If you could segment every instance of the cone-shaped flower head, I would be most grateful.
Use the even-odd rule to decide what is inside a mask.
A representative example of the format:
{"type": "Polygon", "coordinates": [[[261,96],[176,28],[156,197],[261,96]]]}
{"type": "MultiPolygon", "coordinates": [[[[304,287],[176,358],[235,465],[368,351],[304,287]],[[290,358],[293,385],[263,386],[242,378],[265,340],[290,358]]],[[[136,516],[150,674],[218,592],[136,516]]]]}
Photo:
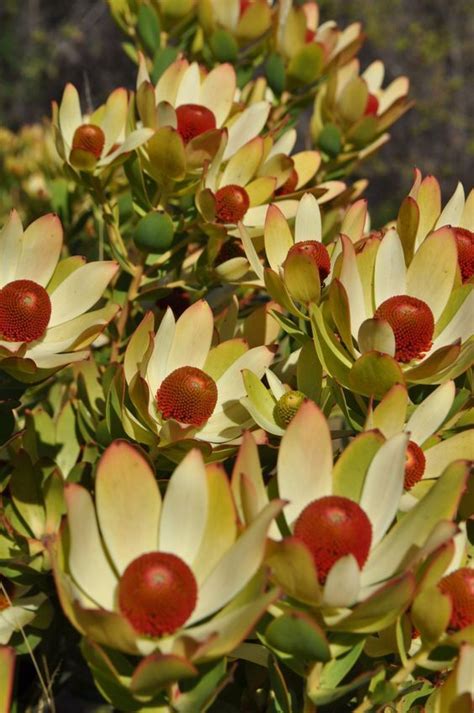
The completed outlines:
{"type": "Polygon", "coordinates": [[[151,466],[142,454],[125,441],[116,441],[108,447],[98,465],[95,482],[95,505],[86,489],[76,484],[66,487],[67,520],[64,535],[52,552],[55,578],[61,603],[66,614],[77,629],[97,643],[135,654],[187,655],[196,660],[222,655],[239,643],[277,593],[252,590],[245,594],[246,585],[257,576],[264,556],[268,527],[283,505],[276,500],[257,516],[254,524],[239,534],[236,527],[234,506],[225,471],[218,466],[205,467],[199,450],[190,451],[171,476],[163,501],[151,466]],[[186,640],[194,642],[193,646],[185,647],[186,640]]]}
{"type": "Polygon", "coordinates": [[[117,311],[118,307],[110,304],[98,310],[88,312],[98,301],[117,270],[116,263],[107,261],[84,264],[82,257],[69,258],[68,263],[69,268],[66,272],[59,261],[63,240],[62,228],[59,219],[53,214],[46,215],[32,223],[25,231],[17,214],[13,212],[0,234],[0,359],[13,355],[30,359],[41,369],[55,368],[83,358],[88,354],[84,350],[101,332],[117,311]]]}
{"type": "Polygon", "coordinates": [[[308,504],[300,514],[294,524],[293,532],[295,537],[303,542],[309,549],[316,565],[319,580],[321,584],[325,583],[329,571],[340,558],[349,555],[354,556],[361,570],[369,554],[372,536],[372,527],[369,519],[359,505],[350,499],[338,496],[325,496],[308,504]]]}
{"type": "MultiPolygon", "coordinates": [[[[214,329],[213,313],[206,301],[199,301],[184,311],[177,321],[169,308],[165,314],[157,332],[153,334],[153,316],[147,315],[130,341],[125,357],[125,372],[127,381],[130,385],[137,374],[145,380],[149,394],[148,410],[144,413],[144,402],[138,398],[136,405],[145,421],[161,439],[172,441],[186,436],[217,443],[239,438],[243,429],[253,426],[253,422],[246,411],[240,404],[240,400],[246,393],[241,373],[242,369],[251,368],[261,377],[273,358],[273,352],[265,346],[249,349],[243,340],[238,339],[218,345],[211,349],[214,329]],[[153,348],[147,349],[149,338],[153,348]]],[[[134,389],[130,396],[134,399],[134,389]]]]}
{"type": "Polygon", "coordinates": [[[466,197],[463,185],[459,183],[443,208],[440,184],[434,176],[428,176],[424,178],[419,170],[415,168],[415,178],[409,194],[402,203],[400,212],[409,209],[414,217],[406,223],[405,238],[407,247],[411,244],[416,251],[432,231],[445,227],[453,228],[458,255],[458,263],[462,282],[468,281],[474,272],[474,188],[466,197]]]}
{"type": "Polygon", "coordinates": [[[331,81],[331,91],[326,84],[316,96],[314,111],[311,121],[311,132],[314,140],[329,159],[338,159],[343,162],[346,153],[350,153],[352,159],[356,150],[359,159],[364,159],[386,143],[390,137],[386,130],[406,112],[412,105],[407,96],[409,91],[409,79],[403,75],[393,80],[389,86],[383,88],[385,69],[383,63],[376,60],[361,74],[359,59],[355,59],[334,69],[331,81]]]}
{"type": "MultiPolygon", "coordinates": [[[[297,198],[301,196],[304,188],[314,177],[320,164],[320,155],[314,151],[304,151],[291,155],[296,141],[296,132],[290,129],[275,142],[271,136],[255,136],[236,150],[237,143],[230,133],[211,163],[203,184],[203,190],[196,196],[196,203],[203,217],[210,222],[216,221],[228,225],[228,231],[233,235],[240,234],[232,226],[241,222],[257,236],[264,225],[269,202],[276,197],[279,210],[288,218],[294,217],[298,206],[297,198]],[[292,195],[280,190],[294,172],[296,177],[291,186],[292,195]]],[[[330,181],[317,186],[324,191],[319,202],[329,201],[345,189],[345,184],[339,181],[330,181]]],[[[238,117],[231,126],[231,130],[241,124],[241,130],[247,132],[246,124],[238,117]]],[[[248,109],[254,111],[258,104],[252,104],[248,109]]],[[[248,126],[255,126],[252,120],[248,126]]],[[[256,267],[251,263],[253,271],[256,267]]]]}
{"type": "MultiPolygon", "coordinates": [[[[265,207],[264,222],[264,265],[256,250],[249,231],[241,228],[241,235],[248,262],[261,284],[265,284],[265,265],[268,264],[272,274],[272,282],[279,286],[279,292],[283,293],[286,302],[285,306],[294,299],[304,298],[304,291],[310,296],[320,294],[320,283],[327,279],[332,270],[332,258],[333,246],[329,249],[322,243],[322,223],[319,205],[337,196],[344,184],[337,182],[330,182],[321,185],[327,188],[327,192],[317,200],[311,193],[305,193],[299,202],[287,200],[265,207]],[[290,228],[288,219],[295,212],[294,229],[290,228]],[[298,287],[303,294],[298,295],[298,287]],[[304,278],[300,275],[304,271],[304,278]]],[[[276,294],[272,294],[273,299],[277,299],[276,294]]]]}
{"type": "Polygon", "coordinates": [[[415,405],[410,402],[407,388],[400,384],[393,385],[374,409],[370,409],[365,426],[366,430],[378,429],[387,439],[404,430],[408,434],[410,439],[407,447],[404,488],[412,492],[402,497],[402,509],[408,509],[417,503],[418,491],[416,484],[421,480],[433,480],[439,477],[446,466],[458,457],[468,460],[474,459],[474,441],[472,429],[467,429],[451,436],[440,439],[444,423],[449,430],[451,421],[445,422],[453,407],[456,393],[454,381],[450,380],[439,386],[420,403],[415,405]]]}
{"type": "Polygon", "coordinates": [[[194,610],[197,602],[197,585],[195,577],[189,566],[180,558],[171,553],[152,552],[141,555],[129,564],[120,578],[118,586],[118,604],[120,611],[127,619],[138,633],[150,636],[160,637],[172,634],[186,622],[194,610]]]}
{"type": "Polygon", "coordinates": [[[448,595],[451,601],[452,609],[449,625],[450,629],[459,630],[474,624],[474,569],[467,567],[463,567],[452,572],[448,575],[441,579],[438,586],[442,593],[448,595]]]}
{"type": "Polygon", "coordinates": [[[462,280],[463,283],[467,283],[474,274],[474,232],[465,228],[454,228],[454,233],[458,254],[458,262],[462,280]]]}
{"type": "MultiPolygon", "coordinates": [[[[330,286],[335,298],[330,301],[333,320],[338,327],[341,343],[335,349],[344,365],[342,369],[350,371],[350,388],[370,395],[383,396],[386,388],[368,375],[370,369],[386,373],[386,384],[407,382],[438,383],[457,376],[464,371],[472,360],[472,349],[474,293],[472,284],[460,286],[458,279],[458,266],[456,242],[452,228],[440,228],[424,239],[407,266],[403,243],[395,229],[388,230],[381,239],[364,243],[359,252],[347,236],[341,236],[342,258],[340,264],[339,278],[330,286]],[[349,327],[352,337],[348,339],[349,327]]],[[[329,343],[320,316],[315,312],[315,328],[321,340],[329,343]]]]}
{"type": "Polygon", "coordinates": [[[415,297],[407,296],[394,296],[387,299],[378,306],[374,314],[375,319],[379,318],[386,321],[393,330],[395,341],[395,360],[402,362],[408,362],[422,357],[431,348],[434,329],[434,320],[432,312],[425,302],[415,297]]]}
{"type": "Polygon", "coordinates": [[[231,124],[227,124],[236,93],[236,76],[234,68],[229,64],[221,64],[208,72],[196,62],[189,63],[185,58],[176,59],[163,73],[153,89],[144,57],[140,56],[139,70],[137,79],[138,109],[143,121],[153,129],[168,126],[178,131],[185,145],[213,130],[226,128],[227,138],[224,159],[228,158],[246,143],[256,137],[264,127],[269,113],[270,105],[263,101],[254,104],[233,115],[231,124]]]}
{"type": "MultiPolygon", "coordinates": [[[[454,517],[467,476],[465,464],[453,464],[435,483],[426,498],[418,503],[397,523],[396,518],[403,492],[408,435],[400,431],[386,440],[375,430],[357,435],[334,463],[331,435],[326,419],[313,402],[308,400],[301,407],[282,436],[277,465],[278,494],[289,501],[283,513],[292,537],[287,538],[274,523],[270,529],[270,537],[276,541],[269,551],[268,565],[273,569],[276,579],[289,595],[306,602],[329,607],[347,607],[398,588],[402,579],[404,592],[400,606],[407,607],[414,590],[411,575],[402,568],[414,566],[440,545],[438,536],[433,534],[440,520],[454,517]]],[[[243,441],[232,476],[232,486],[241,520],[252,523],[254,510],[258,511],[268,500],[255,442],[249,433],[243,441]]],[[[442,528],[446,539],[454,537],[456,526],[446,527],[442,528]]]]}
{"type": "Polygon", "coordinates": [[[80,171],[97,172],[111,164],[118,158],[136,149],[147,141],[154,134],[150,128],[142,128],[127,133],[128,97],[127,90],[123,88],[116,89],[108,98],[105,104],[97,109],[89,116],[82,113],[78,92],[72,84],[67,84],[59,107],[53,102],[53,123],[56,129],[56,143],[59,154],[65,161],[80,171]]]}
{"type": "Polygon", "coordinates": [[[426,459],[423,451],[418,444],[410,440],[407,447],[405,469],[404,488],[409,491],[423,476],[426,464],[426,459]]]}
{"type": "Polygon", "coordinates": [[[171,418],[182,423],[200,427],[209,420],[216,406],[218,394],[216,385],[213,379],[201,369],[195,367],[185,366],[172,371],[163,381],[156,394],[157,406],[165,419],[171,418]]]}

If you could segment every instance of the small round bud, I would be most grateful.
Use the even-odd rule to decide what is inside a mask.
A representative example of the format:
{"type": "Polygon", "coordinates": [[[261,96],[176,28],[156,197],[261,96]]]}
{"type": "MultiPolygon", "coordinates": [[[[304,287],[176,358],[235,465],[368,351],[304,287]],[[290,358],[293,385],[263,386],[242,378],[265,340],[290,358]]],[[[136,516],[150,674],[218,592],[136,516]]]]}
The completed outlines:
{"type": "Polygon", "coordinates": [[[93,170],[98,160],[101,156],[105,142],[105,136],[103,130],[98,126],[91,124],[83,124],[76,129],[73,138],[70,159],[71,164],[80,170],[93,170]]]}
{"type": "Polygon", "coordinates": [[[135,230],[134,241],[137,247],[144,252],[155,253],[159,254],[169,249],[173,241],[174,235],[174,226],[170,216],[166,213],[152,212],[141,218],[135,230]]]}
{"type": "Polygon", "coordinates": [[[306,398],[305,394],[300,391],[295,390],[293,391],[289,391],[282,395],[274,407],[274,415],[276,423],[282,428],[286,428],[293,418],[306,398]]]}
{"type": "Polygon", "coordinates": [[[329,254],[324,244],[316,240],[309,240],[295,243],[288,252],[288,257],[295,255],[304,255],[310,258],[318,269],[321,282],[323,282],[329,274],[331,269],[331,266],[329,254]]]}

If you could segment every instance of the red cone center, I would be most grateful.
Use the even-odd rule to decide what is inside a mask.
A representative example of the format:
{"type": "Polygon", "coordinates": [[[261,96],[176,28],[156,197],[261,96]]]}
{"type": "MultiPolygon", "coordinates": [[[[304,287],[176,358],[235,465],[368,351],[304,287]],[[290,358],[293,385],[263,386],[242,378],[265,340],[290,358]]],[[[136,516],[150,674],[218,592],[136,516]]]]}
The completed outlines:
{"type": "Polygon", "coordinates": [[[30,280],[17,280],[9,283],[0,290],[0,338],[7,341],[28,343],[38,339],[43,335],[48,325],[51,314],[51,302],[48,294],[42,286],[30,280]]]}
{"type": "Polygon", "coordinates": [[[97,160],[101,156],[105,141],[105,136],[103,131],[100,127],[93,124],[83,124],[76,129],[73,137],[72,148],[81,150],[92,154],[97,160]]]}
{"type": "Polygon", "coordinates": [[[441,580],[438,586],[442,593],[446,594],[450,597],[452,605],[452,611],[449,624],[449,628],[459,630],[474,624],[474,569],[468,567],[464,567],[453,572],[441,580]]]}
{"type": "Polygon", "coordinates": [[[382,303],[377,309],[374,316],[387,321],[393,330],[395,338],[395,359],[400,362],[408,362],[414,359],[422,357],[427,350],[431,347],[434,330],[434,317],[429,307],[423,300],[410,296],[404,295],[391,297],[382,303]]]}
{"type": "Polygon", "coordinates": [[[216,384],[210,376],[197,367],[184,366],[173,371],[164,379],[156,394],[157,405],[165,419],[173,419],[182,423],[197,426],[203,425],[212,414],[216,405],[218,393],[216,384]]]}
{"type": "Polygon", "coordinates": [[[195,104],[186,104],[180,106],[176,109],[177,121],[177,129],[185,144],[205,132],[216,128],[216,120],[213,112],[204,106],[195,104]]]}
{"type": "Polygon", "coordinates": [[[372,537],[372,527],[369,519],[359,505],[350,499],[338,496],[327,496],[312,502],[301,512],[294,526],[294,536],[305,544],[311,553],[317,570],[320,583],[324,583],[330,570],[337,560],[346,555],[353,554],[361,569],[364,565],[369,554],[372,537]]]}
{"type": "Polygon", "coordinates": [[[195,608],[197,600],[197,585],[193,572],[183,560],[173,554],[158,552],[153,552],[142,555],[130,563],[125,570],[119,582],[118,601],[120,611],[136,631],[142,634],[155,637],[162,637],[173,633],[185,623],[195,608]]]}
{"type": "Polygon", "coordinates": [[[287,256],[298,255],[305,255],[310,258],[318,269],[321,282],[323,282],[329,274],[331,269],[330,257],[326,247],[320,241],[314,240],[296,242],[290,249],[287,256]]]}
{"type": "Polygon", "coordinates": [[[424,453],[420,446],[413,441],[409,441],[407,448],[405,465],[404,488],[409,491],[422,477],[425,470],[426,460],[424,453]]]}
{"type": "Polygon", "coordinates": [[[215,194],[216,210],[216,218],[218,222],[225,223],[236,223],[243,219],[250,205],[250,200],[247,191],[242,187],[238,185],[230,184],[219,189],[215,194]]]}
{"type": "Polygon", "coordinates": [[[454,228],[454,231],[458,255],[458,262],[463,284],[471,278],[474,273],[474,233],[468,229],[460,228],[454,228]]]}

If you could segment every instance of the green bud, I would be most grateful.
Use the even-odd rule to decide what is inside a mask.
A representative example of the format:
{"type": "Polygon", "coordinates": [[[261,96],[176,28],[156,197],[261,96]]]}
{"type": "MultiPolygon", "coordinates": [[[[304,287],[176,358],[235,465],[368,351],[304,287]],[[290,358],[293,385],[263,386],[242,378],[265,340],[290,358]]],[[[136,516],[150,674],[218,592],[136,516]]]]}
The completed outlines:
{"type": "Polygon", "coordinates": [[[340,153],[342,146],[341,134],[337,126],[332,124],[325,125],[318,138],[318,144],[319,148],[331,157],[335,157],[340,153]]]}
{"type": "Polygon", "coordinates": [[[134,241],[137,247],[144,252],[153,253],[162,253],[169,249],[173,241],[174,233],[174,227],[170,216],[166,213],[151,212],[140,220],[137,226],[134,237],[134,241]]]}
{"type": "Polygon", "coordinates": [[[274,408],[274,417],[277,424],[282,428],[286,428],[293,418],[306,398],[305,394],[300,391],[295,390],[286,392],[283,396],[281,396],[274,408]]]}
{"type": "Polygon", "coordinates": [[[283,91],[285,87],[286,75],[284,62],[281,56],[277,54],[271,54],[268,58],[265,64],[265,73],[270,87],[276,94],[280,95],[283,91]]]}
{"type": "Polygon", "coordinates": [[[308,43],[295,54],[290,61],[288,68],[288,74],[299,83],[304,84],[311,84],[318,79],[322,71],[324,63],[324,53],[322,47],[315,43],[308,43]]]}

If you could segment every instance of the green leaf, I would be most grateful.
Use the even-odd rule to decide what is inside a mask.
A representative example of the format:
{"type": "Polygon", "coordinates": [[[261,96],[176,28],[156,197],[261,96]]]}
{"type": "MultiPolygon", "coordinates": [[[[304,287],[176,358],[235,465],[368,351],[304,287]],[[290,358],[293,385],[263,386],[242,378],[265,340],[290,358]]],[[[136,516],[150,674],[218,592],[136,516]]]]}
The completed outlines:
{"type": "Polygon", "coordinates": [[[159,19],[156,13],[150,5],[141,4],[138,12],[137,23],[137,29],[139,37],[147,53],[152,56],[160,46],[160,31],[161,31],[159,19]]]}
{"type": "Polygon", "coordinates": [[[130,686],[131,691],[136,694],[150,696],[155,695],[164,688],[184,678],[195,677],[198,673],[197,669],[185,658],[170,654],[164,655],[157,653],[149,656],[145,658],[139,663],[132,676],[130,686]]]}
{"type": "Polygon", "coordinates": [[[411,574],[406,574],[382,586],[364,601],[356,606],[351,614],[331,627],[337,631],[346,631],[358,633],[370,633],[377,632],[389,626],[410,604],[415,588],[415,580],[411,574]]]}
{"type": "Polygon", "coordinates": [[[336,462],[333,469],[333,490],[334,494],[348,498],[358,502],[362,493],[366,474],[373,458],[384,442],[384,437],[378,431],[369,431],[356,436],[343,451],[336,462]]]}
{"type": "Polygon", "coordinates": [[[213,702],[221,689],[228,679],[228,674],[226,673],[227,663],[224,657],[218,663],[205,667],[200,667],[199,672],[199,682],[192,688],[186,691],[184,684],[182,687],[183,691],[176,702],[173,703],[175,710],[179,713],[195,713],[198,711],[204,713],[213,702]]]}
{"type": "Polygon", "coordinates": [[[156,83],[165,71],[177,58],[180,50],[179,47],[170,46],[166,46],[155,53],[153,60],[153,67],[151,71],[151,78],[154,83],[156,83]]]}
{"type": "Polygon", "coordinates": [[[328,642],[322,629],[310,615],[298,610],[294,610],[278,617],[272,621],[265,631],[265,636],[268,642],[274,649],[308,661],[328,661],[331,657],[328,642]]]}
{"type": "Polygon", "coordinates": [[[281,670],[276,660],[273,656],[269,658],[268,667],[271,689],[274,696],[277,710],[277,713],[292,713],[291,699],[285,679],[281,670]]]}

